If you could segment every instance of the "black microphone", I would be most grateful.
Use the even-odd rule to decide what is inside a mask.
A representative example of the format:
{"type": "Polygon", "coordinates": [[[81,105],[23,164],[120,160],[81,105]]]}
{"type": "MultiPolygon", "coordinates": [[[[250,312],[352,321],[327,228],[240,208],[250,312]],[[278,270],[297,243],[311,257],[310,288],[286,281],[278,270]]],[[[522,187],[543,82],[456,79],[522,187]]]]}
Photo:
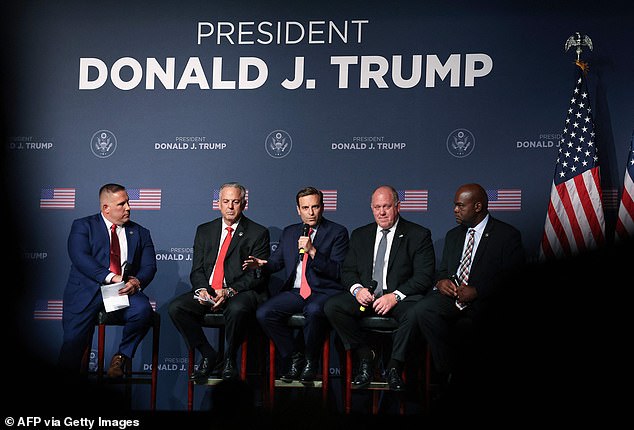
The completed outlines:
{"type": "MultiPolygon", "coordinates": [[[[376,280],[371,280],[370,285],[368,288],[368,291],[372,294],[374,294],[375,289],[377,288],[378,284],[376,280]]],[[[367,309],[363,306],[360,306],[359,310],[363,312],[367,309]]]]}
{"type": "MultiPolygon", "coordinates": [[[[302,232],[301,236],[307,236],[309,235],[310,227],[308,224],[303,224],[302,232]]],[[[299,254],[300,260],[303,259],[305,252],[304,248],[300,248],[299,250],[299,254]]]]}

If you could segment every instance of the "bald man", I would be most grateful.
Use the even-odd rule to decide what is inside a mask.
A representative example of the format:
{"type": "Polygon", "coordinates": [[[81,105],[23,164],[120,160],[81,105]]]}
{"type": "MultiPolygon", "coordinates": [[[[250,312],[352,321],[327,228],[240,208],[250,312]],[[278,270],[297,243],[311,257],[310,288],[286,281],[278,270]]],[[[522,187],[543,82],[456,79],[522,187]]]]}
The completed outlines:
{"type": "Polygon", "coordinates": [[[491,216],[488,211],[488,197],[483,187],[477,184],[466,184],[459,187],[455,194],[453,211],[458,226],[452,229],[446,234],[442,258],[436,274],[436,283],[433,290],[417,303],[412,310],[422,333],[430,346],[435,367],[444,382],[464,362],[469,355],[464,349],[467,339],[459,338],[467,332],[453,330],[457,322],[461,323],[468,321],[469,335],[473,334],[499,289],[511,287],[505,280],[506,275],[519,268],[526,261],[520,233],[516,228],[491,216]]]}
{"type": "Polygon", "coordinates": [[[435,257],[430,230],[418,224],[406,220],[399,215],[400,203],[397,191],[389,185],[383,185],[374,190],[371,199],[371,207],[375,222],[356,229],[351,234],[348,251],[342,267],[341,281],[347,291],[332,297],[326,302],[324,310],[328,319],[342,340],[345,349],[355,351],[359,364],[359,370],[351,384],[356,388],[364,388],[369,386],[373,379],[376,356],[358,322],[368,316],[387,316],[395,318],[399,325],[392,337],[393,341],[391,355],[386,367],[386,382],[392,391],[405,391],[405,384],[401,377],[412,330],[417,327],[408,320],[409,310],[432,288],[435,263],[435,257]],[[376,287],[372,289],[374,280],[376,287]]]}

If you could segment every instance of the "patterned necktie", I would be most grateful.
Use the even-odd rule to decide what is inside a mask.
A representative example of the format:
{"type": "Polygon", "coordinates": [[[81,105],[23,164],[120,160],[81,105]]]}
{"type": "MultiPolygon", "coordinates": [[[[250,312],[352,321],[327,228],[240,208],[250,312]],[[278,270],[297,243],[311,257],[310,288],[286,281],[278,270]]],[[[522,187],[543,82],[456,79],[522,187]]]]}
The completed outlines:
{"type": "MultiPolygon", "coordinates": [[[[308,253],[304,252],[302,260],[302,270],[300,288],[300,296],[304,299],[310,296],[311,292],[310,286],[308,284],[306,277],[306,269],[308,258],[308,253]]],[[[308,233],[309,237],[312,235],[313,230],[314,229],[310,228],[308,233]]]]}
{"type": "Polygon", "coordinates": [[[458,277],[462,284],[468,285],[469,272],[474,244],[474,239],[475,229],[469,229],[468,232],[469,236],[466,248],[464,252],[458,272],[458,277]]]}
{"type": "Polygon", "coordinates": [[[224,260],[230,243],[232,238],[233,227],[226,227],[227,232],[228,232],[223,242],[216,261],[215,266],[214,272],[212,280],[212,288],[216,290],[218,289],[222,289],[223,285],[224,275],[224,260]]]}
{"type": "Polygon", "coordinates": [[[383,235],[379,243],[375,260],[373,272],[373,279],[377,281],[377,286],[373,295],[377,298],[383,295],[383,280],[384,264],[385,256],[387,248],[387,235],[390,230],[388,229],[382,229],[381,232],[383,235]]]}
{"type": "Polygon", "coordinates": [[[109,271],[117,275],[121,275],[120,245],[118,237],[116,230],[117,226],[114,224],[112,224],[111,229],[110,257],[110,262],[109,271]]]}
{"type": "MultiPolygon", "coordinates": [[[[469,229],[468,232],[469,236],[467,244],[458,272],[458,278],[461,284],[467,285],[469,276],[471,260],[474,246],[474,239],[475,229],[469,229]]],[[[457,300],[456,299],[455,304],[461,311],[469,305],[466,303],[462,303],[457,300]]]]}

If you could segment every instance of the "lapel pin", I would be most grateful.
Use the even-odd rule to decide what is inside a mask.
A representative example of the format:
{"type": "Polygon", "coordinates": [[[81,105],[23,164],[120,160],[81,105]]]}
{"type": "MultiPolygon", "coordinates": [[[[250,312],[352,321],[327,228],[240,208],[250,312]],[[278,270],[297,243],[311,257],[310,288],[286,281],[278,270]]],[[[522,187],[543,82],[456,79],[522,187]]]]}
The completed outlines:
{"type": "Polygon", "coordinates": [[[242,231],[238,233],[239,238],[240,237],[243,236],[244,233],[242,231]]]}
{"type": "Polygon", "coordinates": [[[401,238],[405,235],[403,234],[401,234],[400,233],[399,238],[401,238]]]}

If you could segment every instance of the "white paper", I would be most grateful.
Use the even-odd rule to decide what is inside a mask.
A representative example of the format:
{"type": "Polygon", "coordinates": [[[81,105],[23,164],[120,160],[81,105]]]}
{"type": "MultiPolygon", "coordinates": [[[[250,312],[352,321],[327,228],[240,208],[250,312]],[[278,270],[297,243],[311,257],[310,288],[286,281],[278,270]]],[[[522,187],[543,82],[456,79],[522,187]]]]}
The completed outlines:
{"type": "Polygon", "coordinates": [[[119,295],[118,291],[125,286],[125,282],[119,282],[119,283],[103,285],[101,287],[102,296],[105,309],[106,312],[110,312],[125,308],[129,306],[129,300],[128,295],[119,295]]]}

